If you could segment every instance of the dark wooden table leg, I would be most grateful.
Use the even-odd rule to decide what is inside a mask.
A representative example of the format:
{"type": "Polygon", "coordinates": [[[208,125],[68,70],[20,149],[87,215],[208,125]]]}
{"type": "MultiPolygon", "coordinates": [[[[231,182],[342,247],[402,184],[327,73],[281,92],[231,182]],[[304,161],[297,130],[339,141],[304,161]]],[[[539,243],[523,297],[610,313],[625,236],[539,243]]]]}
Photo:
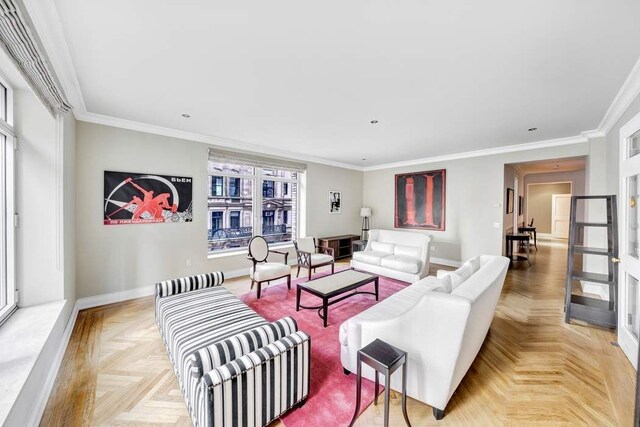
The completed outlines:
{"type": "Polygon", "coordinates": [[[300,307],[301,291],[301,289],[298,285],[297,287],[296,306],[296,311],[299,311],[300,307]]]}
{"type": "Polygon", "coordinates": [[[389,415],[390,393],[390,373],[388,369],[385,373],[385,381],[384,400],[385,398],[384,405],[384,427],[389,427],[389,415]]]}
{"type": "Polygon", "coordinates": [[[537,244],[537,231],[535,230],[533,231],[534,239],[534,244],[536,251],[538,251],[537,244]]]}
{"type": "Polygon", "coordinates": [[[349,425],[351,427],[355,422],[359,414],[360,406],[362,377],[361,376],[361,359],[358,353],[357,362],[357,367],[356,390],[356,406],[353,417],[349,425]]]}
{"type": "Polygon", "coordinates": [[[406,405],[407,401],[407,394],[406,390],[407,386],[407,372],[408,356],[405,356],[405,361],[403,365],[402,372],[403,377],[402,380],[402,408],[404,419],[407,425],[407,426],[411,427],[411,425],[408,417],[406,405]]]}
{"type": "Polygon", "coordinates": [[[323,299],[323,311],[324,323],[324,327],[326,328],[328,324],[328,299],[324,298],[323,299]]]}
{"type": "Polygon", "coordinates": [[[526,255],[529,266],[531,266],[530,257],[530,241],[528,240],[524,243],[526,243],[526,247],[525,245],[526,251],[526,255]]]}
{"type": "Polygon", "coordinates": [[[375,389],[374,402],[374,406],[377,406],[378,401],[379,389],[379,374],[377,370],[376,369],[374,376],[375,374],[375,389]]]}
{"type": "Polygon", "coordinates": [[[374,283],[375,289],[375,293],[376,301],[380,300],[379,299],[379,281],[378,277],[376,277],[374,283]]]}

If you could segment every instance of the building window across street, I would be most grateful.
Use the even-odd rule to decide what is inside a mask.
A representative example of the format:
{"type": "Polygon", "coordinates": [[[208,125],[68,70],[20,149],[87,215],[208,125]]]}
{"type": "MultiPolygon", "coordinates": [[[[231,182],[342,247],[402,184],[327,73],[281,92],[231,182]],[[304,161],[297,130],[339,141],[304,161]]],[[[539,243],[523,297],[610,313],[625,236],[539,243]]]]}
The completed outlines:
{"type": "Polygon", "coordinates": [[[262,235],[269,243],[283,243],[290,242],[297,236],[299,203],[300,181],[301,171],[279,167],[269,167],[248,163],[238,163],[217,161],[210,158],[209,165],[210,194],[208,200],[209,220],[208,241],[208,252],[213,253],[228,250],[246,248],[252,236],[262,235]],[[257,193],[255,189],[262,189],[257,193]]]}

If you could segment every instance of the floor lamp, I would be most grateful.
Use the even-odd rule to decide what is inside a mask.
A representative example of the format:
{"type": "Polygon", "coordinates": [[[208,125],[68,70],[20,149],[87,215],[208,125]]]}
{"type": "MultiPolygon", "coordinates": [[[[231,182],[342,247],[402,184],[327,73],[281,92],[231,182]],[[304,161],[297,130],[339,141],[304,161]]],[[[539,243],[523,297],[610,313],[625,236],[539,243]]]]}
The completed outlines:
{"type": "Polygon", "coordinates": [[[371,215],[371,209],[369,208],[361,208],[360,216],[363,218],[362,227],[361,239],[366,241],[367,239],[368,241],[369,225],[369,218],[371,215]]]}

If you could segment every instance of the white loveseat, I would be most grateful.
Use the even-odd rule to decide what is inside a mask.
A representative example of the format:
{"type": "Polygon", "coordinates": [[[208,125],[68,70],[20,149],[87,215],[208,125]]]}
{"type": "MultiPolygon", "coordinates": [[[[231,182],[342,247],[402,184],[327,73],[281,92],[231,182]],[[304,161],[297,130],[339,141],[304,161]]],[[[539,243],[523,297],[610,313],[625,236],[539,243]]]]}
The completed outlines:
{"type": "MultiPolygon", "coordinates": [[[[408,352],[408,366],[407,389],[408,395],[433,407],[435,419],[443,418],[446,405],[474,360],[483,343],[493,318],[509,263],[506,257],[482,255],[464,264],[457,272],[440,279],[430,276],[411,285],[376,305],[344,322],[340,328],[341,361],[345,371],[356,372],[357,351],[377,338],[408,352]]],[[[401,375],[391,377],[391,388],[401,390],[401,375]]],[[[373,372],[370,367],[363,366],[362,376],[374,380],[373,372]]]]}
{"type": "Polygon", "coordinates": [[[431,237],[423,233],[389,230],[376,230],[370,230],[369,239],[364,251],[354,252],[352,256],[351,267],[360,270],[412,283],[428,275],[431,237]]]}

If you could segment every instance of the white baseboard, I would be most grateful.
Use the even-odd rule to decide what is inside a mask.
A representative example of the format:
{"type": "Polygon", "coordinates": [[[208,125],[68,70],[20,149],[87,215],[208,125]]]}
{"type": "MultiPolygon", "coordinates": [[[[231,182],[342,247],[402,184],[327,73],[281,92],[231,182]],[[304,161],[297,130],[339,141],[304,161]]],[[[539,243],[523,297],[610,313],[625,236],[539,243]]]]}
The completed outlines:
{"type": "Polygon", "coordinates": [[[28,425],[31,426],[38,426],[40,422],[52,391],[65,353],[72,333],[74,328],[78,313],[78,306],[76,301],[72,310],[66,325],[54,358],[51,362],[49,372],[42,386],[39,396],[35,399],[32,413],[28,425]]]}
{"type": "Polygon", "coordinates": [[[434,257],[430,257],[430,263],[448,266],[453,267],[460,267],[463,263],[460,261],[453,260],[442,258],[434,257]]]}
{"type": "Polygon", "coordinates": [[[93,296],[89,297],[79,298],[76,303],[78,310],[81,310],[100,306],[124,301],[147,296],[154,295],[155,291],[155,287],[152,285],[139,288],[93,296]]]}

